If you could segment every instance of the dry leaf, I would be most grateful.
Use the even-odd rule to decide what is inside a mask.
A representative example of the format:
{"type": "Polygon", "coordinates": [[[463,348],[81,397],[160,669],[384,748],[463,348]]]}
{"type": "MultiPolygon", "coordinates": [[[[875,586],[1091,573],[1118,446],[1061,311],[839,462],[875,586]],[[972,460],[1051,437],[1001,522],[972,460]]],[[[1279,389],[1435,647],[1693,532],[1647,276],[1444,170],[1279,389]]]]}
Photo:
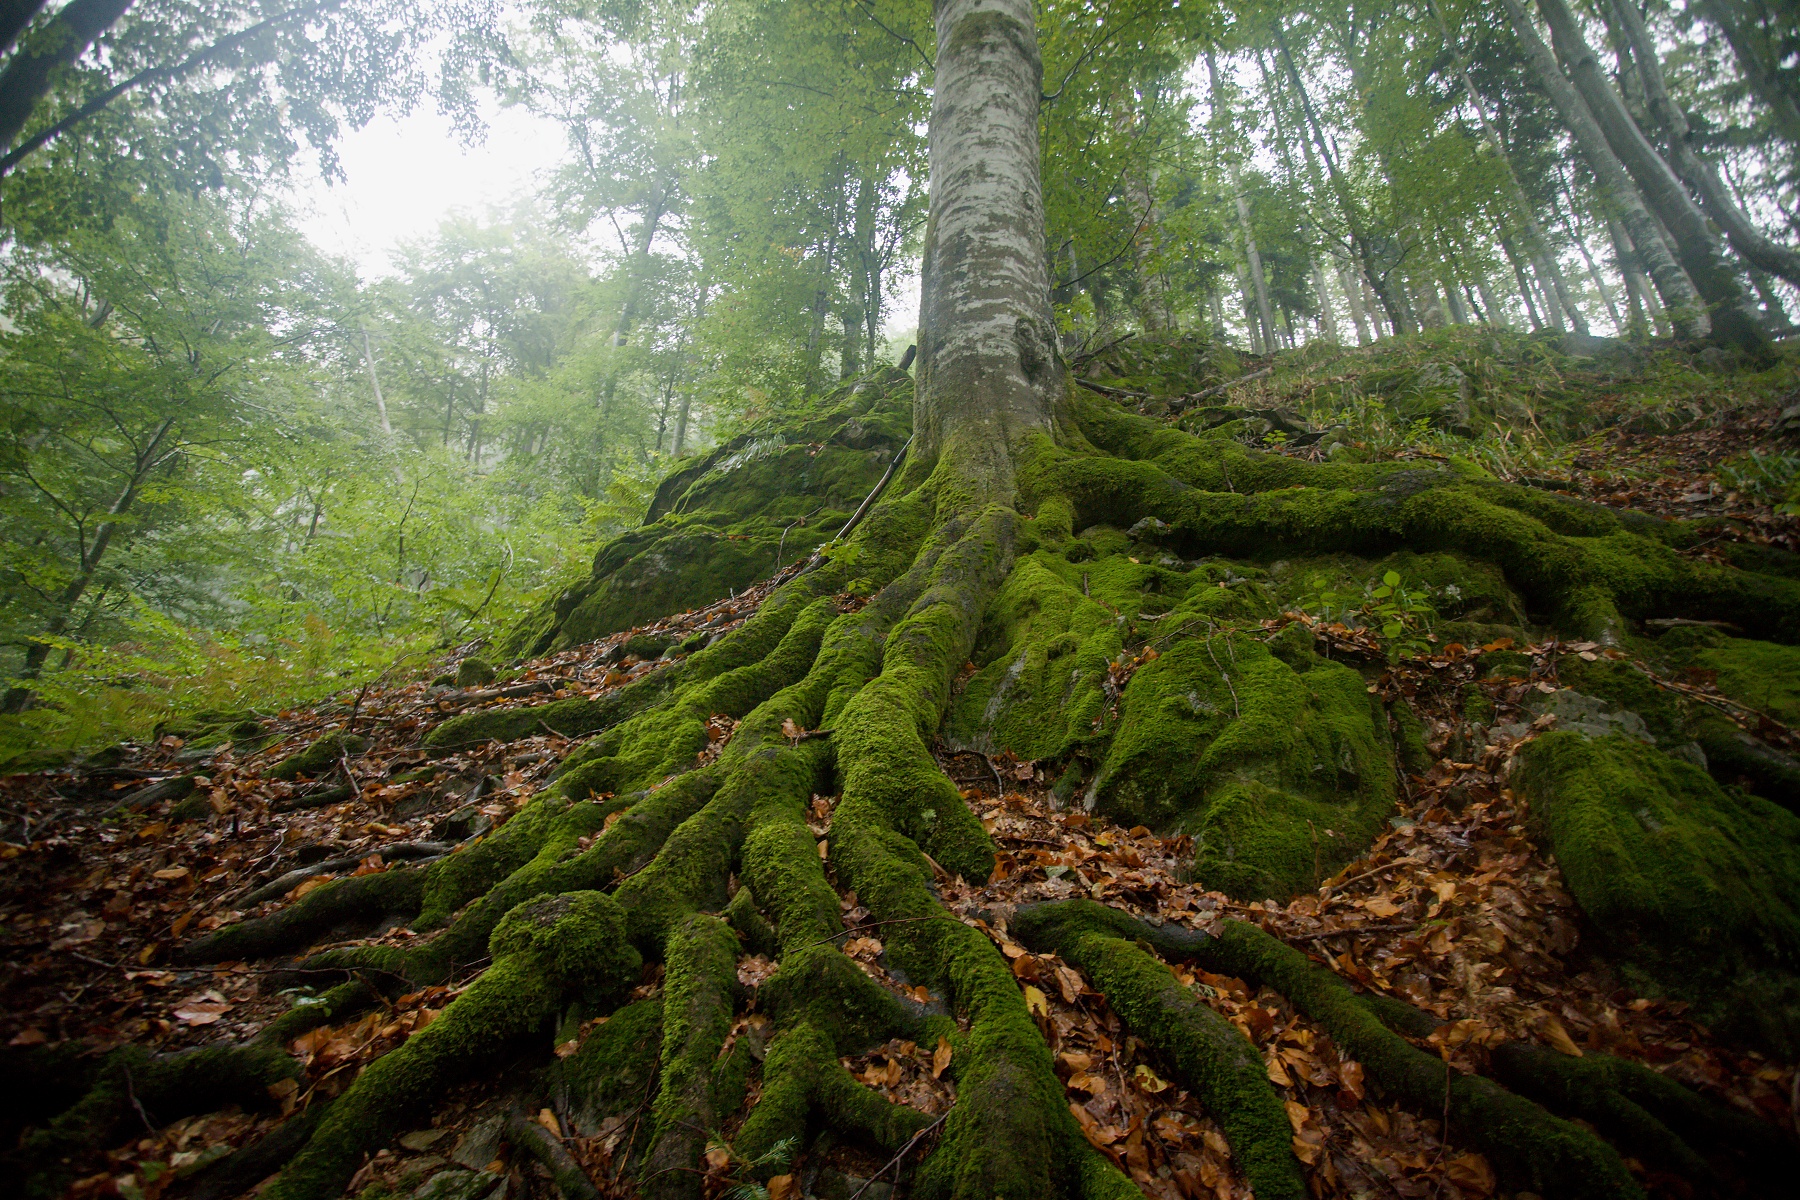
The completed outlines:
{"type": "Polygon", "coordinates": [[[1035,986],[1027,985],[1024,989],[1024,994],[1028,1009],[1034,1015],[1048,1020],[1050,1010],[1046,995],[1035,986]]]}
{"type": "Polygon", "coordinates": [[[935,1078],[940,1078],[943,1072],[951,1062],[953,1050],[946,1037],[940,1036],[938,1044],[933,1054],[931,1075],[935,1078]]]}
{"type": "Polygon", "coordinates": [[[541,1108],[536,1117],[537,1123],[559,1139],[563,1136],[560,1124],[554,1112],[550,1108],[541,1108]]]}
{"type": "Polygon", "coordinates": [[[1072,1089],[1082,1091],[1094,1095],[1104,1094],[1107,1090],[1108,1084],[1104,1076],[1094,1072],[1083,1072],[1070,1076],[1067,1086],[1072,1089]]]}
{"type": "Polygon", "coordinates": [[[801,1192],[797,1176],[790,1173],[771,1177],[766,1184],[768,1200],[799,1200],[801,1192]]]}
{"type": "Polygon", "coordinates": [[[1171,1086],[1168,1081],[1161,1079],[1148,1065],[1138,1064],[1134,1071],[1134,1081],[1138,1087],[1148,1093],[1155,1094],[1162,1092],[1171,1086]]]}
{"type": "Polygon", "coordinates": [[[1468,1153],[1451,1160],[1446,1165],[1446,1176],[1459,1188],[1479,1199],[1494,1194],[1497,1186],[1496,1177],[1484,1157],[1476,1153],[1468,1153]]]}
{"type": "Polygon", "coordinates": [[[1579,1058],[1584,1056],[1583,1050],[1574,1041],[1561,1021],[1554,1015],[1546,1014],[1542,1022],[1542,1029],[1545,1037],[1554,1049],[1566,1055],[1579,1058]]]}

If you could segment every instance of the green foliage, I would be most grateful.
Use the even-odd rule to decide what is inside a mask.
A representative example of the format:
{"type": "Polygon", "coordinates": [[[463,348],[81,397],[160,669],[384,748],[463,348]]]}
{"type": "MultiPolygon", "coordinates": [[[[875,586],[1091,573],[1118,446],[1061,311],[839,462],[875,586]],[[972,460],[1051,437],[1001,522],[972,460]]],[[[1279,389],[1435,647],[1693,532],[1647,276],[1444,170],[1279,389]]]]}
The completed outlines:
{"type": "MultiPolygon", "coordinates": [[[[1389,569],[1380,578],[1367,581],[1360,593],[1344,593],[1325,587],[1302,601],[1302,608],[1328,622],[1339,621],[1356,628],[1368,627],[1376,632],[1393,659],[1427,651],[1435,639],[1431,632],[1432,621],[1438,614],[1429,599],[1429,589],[1407,588],[1399,571],[1389,569]]],[[[1454,585],[1448,585],[1452,599],[1460,596],[1454,585]]]]}

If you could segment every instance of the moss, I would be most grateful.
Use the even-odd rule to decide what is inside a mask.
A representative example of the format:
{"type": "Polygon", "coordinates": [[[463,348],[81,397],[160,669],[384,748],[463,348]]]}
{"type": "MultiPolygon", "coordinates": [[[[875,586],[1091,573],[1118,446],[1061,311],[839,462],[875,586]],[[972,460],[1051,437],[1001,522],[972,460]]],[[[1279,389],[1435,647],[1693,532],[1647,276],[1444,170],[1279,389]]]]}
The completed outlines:
{"type": "MultiPolygon", "coordinates": [[[[885,1151],[896,1151],[912,1136],[930,1124],[932,1119],[916,1110],[890,1102],[852,1077],[837,1059],[842,1050],[829,1035],[803,1021],[783,1030],[772,1044],[764,1063],[762,1092],[733,1145],[740,1158],[756,1159],[784,1139],[804,1137],[809,1113],[817,1111],[832,1128],[868,1140],[885,1151]]],[[[771,1166],[760,1173],[766,1178],[779,1169],[771,1166]]]]}
{"type": "Polygon", "coordinates": [[[583,1040],[574,1055],[557,1060],[550,1070],[550,1085],[566,1097],[575,1127],[590,1136],[609,1117],[632,1111],[646,1101],[659,1070],[663,1003],[660,997],[636,1002],[618,1010],[583,1040]]]}
{"type": "Polygon", "coordinates": [[[42,1128],[30,1131],[20,1142],[19,1156],[24,1166],[24,1195],[45,1200],[61,1195],[73,1174],[75,1157],[115,1143],[126,1128],[139,1121],[139,1111],[150,1110],[165,1122],[233,1104],[259,1108],[268,1104],[268,1087],[279,1080],[297,1078],[300,1066],[275,1045],[206,1047],[158,1056],[132,1046],[111,1053],[82,1098],[42,1128]]]}
{"type": "Polygon", "coordinates": [[[783,1025],[804,1024],[828,1036],[841,1054],[854,1054],[895,1037],[918,1039],[921,1034],[921,1022],[887,989],[876,983],[833,945],[816,945],[790,951],[782,957],[779,972],[761,990],[761,997],[783,1025]]]}
{"type": "Polygon", "coordinates": [[[764,916],[757,907],[752,889],[747,885],[741,885],[722,914],[737,934],[746,953],[773,956],[779,953],[780,945],[775,928],[764,916]]]}
{"type": "Polygon", "coordinates": [[[542,899],[514,910],[496,929],[492,943],[495,963],[429,1025],[365,1068],[331,1110],[307,1145],[263,1194],[273,1200],[329,1200],[343,1189],[367,1151],[389,1139],[414,1112],[440,1097],[444,1087],[501,1056],[516,1039],[546,1030],[571,994],[586,997],[601,1005],[635,982],[642,962],[624,939],[623,917],[615,901],[601,893],[589,892],[542,899]]]}
{"type": "Polygon", "coordinates": [[[1462,1075],[1384,1026],[1339,976],[1309,962],[1304,954],[1241,920],[1223,921],[1219,935],[1198,957],[1209,969],[1275,988],[1326,1029],[1341,1052],[1362,1063],[1374,1084],[1417,1111],[1434,1113],[1448,1109],[1452,1134],[1482,1152],[1495,1167],[1504,1188],[1585,1200],[1605,1198],[1637,1200],[1643,1194],[1614,1150],[1592,1134],[1483,1077],[1462,1075]]]}
{"type": "Polygon", "coordinates": [[[496,677],[496,670],[483,659],[472,657],[463,659],[458,665],[453,681],[457,687],[471,687],[487,685],[493,682],[496,677]]]}
{"type": "Polygon", "coordinates": [[[1704,1098],[1665,1075],[1634,1062],[1598,1053],[1576,1058],[1515,1041],[1497,1048],[1492,1056],[1496,1073],[1508,1086],[1572,1117],[1590,1122],[1610,1140],[1648,1165],[1678,1174],[1704,1189],[1714,1181],[1714,1172],[1704,1153],[1736,1152],[1742,1159],[1741,1168],[1771,1184],[1787,1171],[1795,1146],[1777,1127],[1704,1098]]]}
{"type": "Polygon", "coordinates": [[[337,732],[325,736],[315,741],[302,750],[281,760],[263,772],[266,777],[279,780],[290,780],[304,776],[313,776],[327,771],[334,766],[345,756],[360,753],[368,747],[368,740],[358,735],[337,732]]]}
{"type": "Polygon", "coordinates": [[[687,1181],[668,1178],[694,1169],[721,1115],[715,1107],[714,1072],[732,1022],[737,947],[733,933],[723,921],[705,914],[694,914],[677,926],[668,940],[663,1008],[660,1084],[653,1108],[654,1132],[640,1187],[644,1196],[685,1196],[693,1190],[687,1181]]]}
{"type": "Polygon", "coordinates": [[[1230,632],[1179,642],[1136,672],[1125,692],[1117,734],[1100,771],[1097,806],[1124,824],[1190,832],[1196,840],[1195,876],[1205,884],[1241,897],[1284,897],[1316,885],[1373,840],[1394,804],[1393,767],[1381,711],[1354,670],[1310,656],[1304,674],[1277,658],[1257,639],[1230,632]]]}
{"type": "Polygon", "coordinates": [[[1232,1149],[1233,1159],[1259,1198],[1299,1200],[1308,1194],[1304,1176],[1291,1148],[1291,1129],[1282,1102],[1271,1087],[1262,1056],[1237,1028],[1176,981],[1168,969],[1136,944],[1137,935],[1154,931],[1114,910],[1088,900],[1019,909],[1010,923],[1011,931],[1035,951],[1056,951],[1084,972],[1134,1033],[1152,1045],[1177,1081],[1193,1091],[1220,1121],[1232,1149]]]}
{"type": "Polygon", "coordinates": [[[803,418],[780,417],[762,423],[676,470],[662,482],[641,524],[600,548],[587,579],[559,595],[510,634],[504,645],[509,653],[521,656],[585,642],[677,612],[709,604],[767,577],[834,536],[882,475],[909,434],[913,384],[907,375],[886,367],[835,392],[803,418]]]}
{"type": "Polygon", "coordinates": [[[309,1030],[342,1022],[349,1016],[364,1010],[379,1002],[379,993],[362,979],[354,979],[329,989],[321,996],[307,998],[271,1021],[258,1033],[257,1040],[282,1047],[309,1030]]]}
{"type": "Polygon", "coordinates": [[[1765,800],[1721,789],[1704,771],[1620,734],[1594,739],[1559,730],[1535,739],[1518,758],[1515,784],[1530,801],[1532,821],[1551,848],[1578,905],[1603,936],[1606,952],[1620,961],[1640,985],[1692,999],[1697,1017],[1767,1044],[1784,1057],[1800,1044],[1800,911],[1800,818],[1765,800]]]}
{"type": "Polygon", "coordinates": [[[224,926],[179,948],[174,956],[178,963],[193,964],[265,957],[302,947],[345,922],[378,919],[387,915],[416,913],[422,901],[428,868],[397,866],[382,872],[333,880],[307,893],[301,899],[269,915],[224,926]]]}

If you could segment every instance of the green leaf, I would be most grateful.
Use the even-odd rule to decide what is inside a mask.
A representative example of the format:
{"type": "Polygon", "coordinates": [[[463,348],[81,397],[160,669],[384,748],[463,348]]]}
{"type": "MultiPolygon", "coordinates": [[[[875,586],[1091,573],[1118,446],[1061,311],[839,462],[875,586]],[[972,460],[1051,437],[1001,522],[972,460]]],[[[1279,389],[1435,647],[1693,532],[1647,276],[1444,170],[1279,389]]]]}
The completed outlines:
{"type": "Polygon", "coordinates": [[[1400,635],[1403,629],[1403,625],[1399,622],[1391,622],[1384,625],[1382,632],[1384,637],[1392,639],[1400,635]]]}
{"type": "Polygon", "coordinates": [[[1391,588],[1399,586],[1402,580],[1401,576],[1398,572],[1390,570],[1383,576],[1383,582],[1391,588]]]}

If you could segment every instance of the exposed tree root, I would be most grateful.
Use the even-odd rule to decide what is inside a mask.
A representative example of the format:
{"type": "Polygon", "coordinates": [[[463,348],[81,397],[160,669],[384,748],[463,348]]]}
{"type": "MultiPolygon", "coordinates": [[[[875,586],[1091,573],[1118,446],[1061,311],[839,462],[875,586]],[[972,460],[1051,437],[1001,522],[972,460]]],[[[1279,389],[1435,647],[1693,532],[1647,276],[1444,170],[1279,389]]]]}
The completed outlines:
{"type": "MultiPolygon", "coordinates": [[[[1718,616],[1777,637],[1800,638],[1800,583],[1700,564],[1680,554],[1688,531],[1443,470],[1306,464],[1180,433],[1077,395],[1065,448],[1039,437],[1021,463],[1015,505],[983,504],[952,471],[914,460],[843,551],[790,578],[738,629],[602,697],[456,716],[426,736],[433,752],[534,733],[590,734],[550,784],[492,834],[431,863],[332,881],[278,911],[207,934],[181,951],[190,963],[296,954],[347,923],[404,915],[425,939],[312,953],[300,967],[347,981],[267,1028],[271,1046],[401,989],[457,980],[489,954],[492,964],[429,1025],[365,1070],[322,1118],[266,1194],[274,1200],[329,1200],[408,1116],[481,1065],[578,1041],[546,1078],[575,1129],[618,1133],[614,1162],[647,1197],[699,1197],[707,1181],[706,1154],[760,1072],[760,1093],[731,1142],[736,1161],[766,1179],[776,1148],[820,1125],[893,1155],[936,1122],[863,1086],[838,1060],[894,1038],[949,1044],[957,1099],[912,1177],[919,1197],[1126,1197],[1137,1188],[1084,1138],[1010,967],[985,933],[952,916],[936,894],[940,879],[988,880],[995,845],[931,753],[959,674],[1002,609],[1014,677],[1057,681],[1035,699],[1067,750],[1179,708],[1235,722],[1252,749],[1235,761],[1240,837],[1195,870],[1234,860],[1234,888],[1292,891],[1358,853],[1392,810],[1396,748],[1361,676],[1296,642],[1209,631],[1233,596],[1224,577],[1184,614],[1206,630],[1130,690],[1121,614],[1071,581],[1077,530],[1156,518],[1171,549],[1198,555],[1258,550],[1451,548],[1492,561],[1533,606],[1601,640],[1646,613],[1718,616]],[[903,997],[871,979],[836,946],[842,903],[866,906],[895,975],[928,991],[903,997]],[[751,1038],[733,1036],[741,952],[778,959],[753,1001],[775,1026],[759,1068],[751,1038]],[[662,993],[616,1010],[647,961],[663,963],[662,993]],[[840,795],[822,842],[808,823],[814,796],[840,795]],[[707,734],[715,714],[739,723],[722,749],[707,734]],[[1296,841],[1316,810],[1337,827],[1296,841]],[[1309,787],[1323,797],[1315,811],[1293,800],[1309,787]]],[[[1082,902],[1016,912],[1016,936],[1075,964],[1221,1122],[1243,1174],[1264,1200],[1304,1194],[1287,1118],[1253,1046],[1155,959],[1182,957],[1278,990],[1321,1024],[1382,1090],[1490,1156],[1508,1187],[1588,1200],[1641,1194],[1618,1154],[1597,1136],[1485,1078],[1462,1075],[1391,1030],[1416,1018],[1365,996],[1256,927],[1226,921],[1215,938],[1082,902]]],[[[1578,1068],[1523,1053],[1496,1061],[1519,1090],[1694,1175],[1706,1164],[1673,1130],[1750,1138],[1668,1081],[1591,1060],[1578,1068]]],[[[591,1185],[550,1131],[519,1117],[512,1134],[547,1166],[566,1196],[591,1196],[591,1185]]],[[[1087,800],[1120,774],[1099,770],[1087,800]]]]}

